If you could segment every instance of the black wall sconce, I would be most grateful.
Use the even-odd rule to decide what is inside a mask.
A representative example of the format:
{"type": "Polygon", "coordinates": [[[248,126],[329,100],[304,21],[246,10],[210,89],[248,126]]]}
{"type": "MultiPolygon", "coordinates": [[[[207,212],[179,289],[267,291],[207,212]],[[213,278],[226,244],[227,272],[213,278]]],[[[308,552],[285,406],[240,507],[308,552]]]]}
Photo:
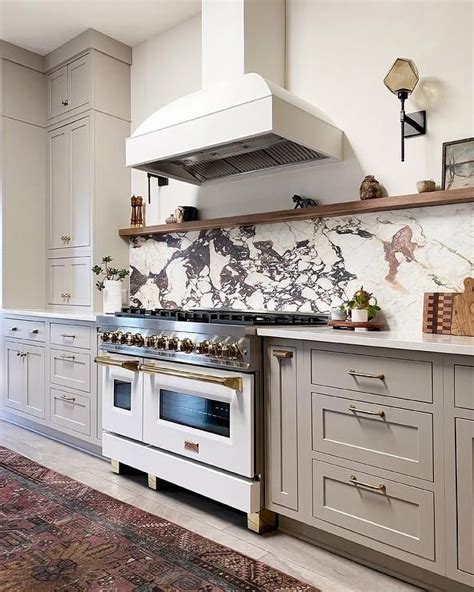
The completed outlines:
{"type": "Polygon", "coordinates": [[[419,80],[418,69],[412,60],[404,58],[397,58],[389,70],[384,79],[384,84],[393,94],[397,95],[401,103],[400,119],[401,125],[401,161],[404,162],[405,158],[405,147],[404,142],[406,137],[407,138],[426,134],[426,111],[420,111],[408,114],[405,113],[405,101],[415,88],[419,80]]]}

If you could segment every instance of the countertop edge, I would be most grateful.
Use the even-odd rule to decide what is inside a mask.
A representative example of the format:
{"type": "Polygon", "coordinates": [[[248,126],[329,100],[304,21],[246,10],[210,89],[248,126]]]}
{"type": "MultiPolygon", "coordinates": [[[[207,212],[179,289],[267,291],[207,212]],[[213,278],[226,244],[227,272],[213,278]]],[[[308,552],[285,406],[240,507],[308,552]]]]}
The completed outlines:
{"type": "Polygon", "coordinates": [[[263,337],[270,337],[338,344],[353,344],[374,347],[448,354],[474,356],[474,337],[463,337],[444,335],[421,334],[419,338],[417,337],[391,335],[388,331],[373,332],[369,334],[358,332],[345,332],[323,327],[319,328],[273,327],[264,327],[257,329],[257,334],[263,337]]]}
{"type": "Polygon", "coordinates": [[[80,313],[76,312],[74,313],[70,312],[54,311],[31,309],[14,309],[2,308],[0,310],[2,315],[6,316],[10,315],[28,317],[53,319],[88,322],[91,323],[95,323],[97,315],[96,313],[86,312],[80,313]]]}

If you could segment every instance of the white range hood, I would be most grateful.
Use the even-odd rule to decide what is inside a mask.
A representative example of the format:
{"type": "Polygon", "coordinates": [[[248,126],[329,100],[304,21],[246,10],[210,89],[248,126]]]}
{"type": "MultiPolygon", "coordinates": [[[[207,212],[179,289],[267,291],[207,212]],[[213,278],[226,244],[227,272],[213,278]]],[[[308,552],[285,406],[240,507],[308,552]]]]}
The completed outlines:
{"type": "Polygon", "coordinates": [[[226,180],[241,175],[342,159],[342,131],[333,125],[317,108],[256,73],[244,73],[248,68],[257,65],[260,71],[266,69],[262,60],[262,45],[272,49],[269,69],[274,79],[280,76],[274,70],[279,57],[284,65],[284,55],[275,51],[275,29],[284,19],[284,1],[272,0],[272,8],[282,7],[283,12],[274,11],[272,16],[261,11],[270,5],[264,0],[258,3],[247,0],[232,0],[224,3],[213,0],[203,0],[203,82],[207,85],[202,90],[180,98],[160,109],[141,124],[126,142],[126,164],[130,167],[199,185],[206,183],[226,180]],[[228,58],[225,62],[225,79],[220,82],[215,81],[222,78],[216,56],[232,57],[236,55],[236,68],[229,68],[228,58]],[[241,38],[241,51],[235,51],[236,40],[241,38]],[[228,27],[233,23],[228,35],[223,34],[222,26],[228,27]],[[257,28],[259,45],[254,42],[257,28]],[[213,29],[218,31],[214,40],[212,34],[213,29]],[[254,13],[257,6],[261,14],[254,13]]]}

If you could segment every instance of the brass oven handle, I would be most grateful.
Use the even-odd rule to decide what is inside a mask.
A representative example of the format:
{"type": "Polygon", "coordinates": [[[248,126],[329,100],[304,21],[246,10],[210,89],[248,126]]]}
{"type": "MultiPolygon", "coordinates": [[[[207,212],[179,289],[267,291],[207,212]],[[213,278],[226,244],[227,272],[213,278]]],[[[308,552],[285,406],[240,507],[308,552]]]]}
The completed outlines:
{"type": "Polygon", "coordinates": [[[157,366],[148,364],[140,364],[139,367],[140,371],[151,374],[159,374],[194,380],[221,385],[236,391],[242,392],[243,388],[243,382],[241,377],[232,376],[230,377],[225,377],[203,374],[157,366]]]}
{"type": "Polygon", "coordinates": [[[130,371],[135,372],[139,371],[140,362],[137,360],[121,360],[113,358],[106,356],[98,356],[93,359],[97,364],[105,366],[113,366],[123,368],[130,371]]]}
{"type": "Polygon", "coordinates": [[[361,409],[356,407],[355,405],[349,405],[349,410],[355,413],[358,413],[370,415],[375,415],[380,417],[383,418],[385,417],[385,412],[382,410],[374,411],[361,409]]]}
{"type": "Polygon", "coordinates": [[[349,375],[356,377],[372,378],[377,379],[383,381],[385,378],[384,374],[380,373],[381,374],[376,374],[361,372],[351,369],[348,372],[349,375]]]}
{"type": "Polygon", "coordinates": [[[277,350],[273,350],[272,355],[278,359],[280,360],[283,359],[289,359],[293,358],[293,352],[291,351],[277,350]]]}
{"type": "Polygon", "coordinates": [[[386,486],[382,483],[375,485],[372,484],[359,481],[355,475],[351,475],[349,478],[350,483],[351,483],[357,487],[362,487],[376,491],[378,491],[384,493],[386,492],[386,486]]]}

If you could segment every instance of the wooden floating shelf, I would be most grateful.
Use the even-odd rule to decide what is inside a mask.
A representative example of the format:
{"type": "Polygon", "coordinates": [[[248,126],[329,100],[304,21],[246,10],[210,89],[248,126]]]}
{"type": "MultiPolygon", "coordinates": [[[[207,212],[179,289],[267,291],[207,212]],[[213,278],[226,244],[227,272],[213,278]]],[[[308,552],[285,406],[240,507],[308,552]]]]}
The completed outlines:
{"type": "Polygon", "coordinates": [[[173,233],[237,227],[321,218],[352,215],[404,209],[466,203],[474,202],[474,188],[467,188],[444,191],[440,191],[391,197],[386,197],[368,200],[362,200],[325,205],[309,208],[284,210],[194,221],[135,228],[125,228],[119,230],[119,235],[124,238],[145,237],[173,233]]]}

